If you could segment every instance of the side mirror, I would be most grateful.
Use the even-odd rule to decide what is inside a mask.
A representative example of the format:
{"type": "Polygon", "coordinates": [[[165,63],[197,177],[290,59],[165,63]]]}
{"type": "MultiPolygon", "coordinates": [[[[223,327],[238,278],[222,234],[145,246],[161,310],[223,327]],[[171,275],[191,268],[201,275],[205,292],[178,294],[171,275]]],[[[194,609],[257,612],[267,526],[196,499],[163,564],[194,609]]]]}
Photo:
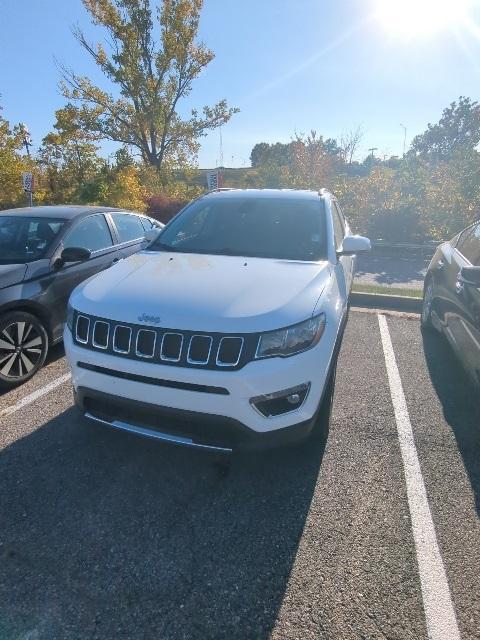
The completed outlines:
{"type": "Polygon", "coordinates": [[[475,287],[480,288],[480,267],[472,266],[462,267],[460,271],[458,281],[465,285],[469,285],[475,287]]]}
{"type": "Polygon", "coordinates": [[[145,233],[145,238],[149,243],[152,242],[157,239],[158,236],[162,229],[155,227],[153,227],[145,233]]]}
{"type": "Polygon", "coordinates": [[[76,262],[82,262],[87,260],[91,258],[91,253],[88,249],[80,247],[70,247],[64,249],[61,254],[60,258],[63,263],[76,262]]]}
{"type": "Polygon", "coordinates": [[[343,241],[341,248],[337,253],[338,256],[347,255],[352,255],[363,252],[370,251],[371,249],[371,244],[369,239],[365,237],[357,235],[346,235],[343,241]]]}

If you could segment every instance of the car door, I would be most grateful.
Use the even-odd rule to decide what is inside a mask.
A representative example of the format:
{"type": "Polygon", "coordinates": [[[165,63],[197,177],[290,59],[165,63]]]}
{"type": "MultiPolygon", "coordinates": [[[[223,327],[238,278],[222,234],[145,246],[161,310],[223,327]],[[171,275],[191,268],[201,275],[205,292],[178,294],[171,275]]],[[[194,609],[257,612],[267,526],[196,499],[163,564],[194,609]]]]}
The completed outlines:
{"type": "Polygon", "coordinates": [[[446,285],[448,289],[448,302],[445,306],[444,318],[446,326],[446,333],[464,366],[475,382],[480,383],[480,292],[478,288],[463,281],[460,275],[460,268],[470,266],[480,266],[480,222],[461,233],[451,259],[445,272],[446,285]]]}
{"type": "Polygon", "coordinates": [[[114,242],[108,222],[103,212],[79,219],[65,234],[52,259],[52,265],[55,270],[49,293],[52,312],[52,325],[54,336],[62,331],[68,299],[72,290],[84,280],[110,266],[121,258],[121,254],[114,242]],[[91,251],[91,258],[82,262],[62,264],[59,260],[62,250],[70,247],[81,247],[91,251]]]}
{"type": "Polygon", "coordinates": [[[127,212],[115,212],[110,213],[109,215],[116,232],[120,249],[122,253],[122,257],[127,257],[137,252],[146,247],[148,243],[145,238],[145,230],[140,216],[127,212]]]}

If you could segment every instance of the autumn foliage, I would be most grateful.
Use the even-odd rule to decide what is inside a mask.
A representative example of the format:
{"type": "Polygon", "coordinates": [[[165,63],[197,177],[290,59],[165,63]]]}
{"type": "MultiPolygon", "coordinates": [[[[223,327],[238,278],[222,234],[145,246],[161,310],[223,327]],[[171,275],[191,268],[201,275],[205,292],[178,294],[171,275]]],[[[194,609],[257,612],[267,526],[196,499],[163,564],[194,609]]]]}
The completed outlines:
{"type": "MultiPolygon", "coordinates": [[[[480,210],[480,154],[476,148],[480,135],[480,107],[466,97],[446,108],[438,124],[429,124],[425,133],[416,137],[404,158],[392,157],[381,160],[370,155],[361,162],[352,158],[351,148],[332,139],[325,139],[314,131],[307,135],[297,135],[288,143],[258,143],[252,151],[252,168],[243,170],[226,170],[223,185],[244,188],[274,188],[319,189],[325,186],[337,195],[355,231],[391,242],[420,242],[447,238],[478,218],[480,210]]],[[[134,157],[127,146],[123,146],[107,159],[101,156],[96,136],[84,128],[75,109],[68,105],[56,112],[55,130],[45,136],[33,159],[23,152],[19,125],[12,126],[0,116],[0,208],[26,205],[26,199],[21,186],[22,171],[34,171],[36,178],[35,204],[83,203],[115,206],[132,210],[143,211],[163,222],[168,222],[183,206],[206,190],[204,177],[190,165],[178,171],[164,168],[162,172],[134,157]]]]}
{"type": "Polygon", "coordinates": [[[147,209],[146,211],[148,215],[164,223],[166,223],[176,215],[189,201],[173,198],[169,198],[168,196],[160,195],[155,196],[152,196],[147,199],[147,209]]]}

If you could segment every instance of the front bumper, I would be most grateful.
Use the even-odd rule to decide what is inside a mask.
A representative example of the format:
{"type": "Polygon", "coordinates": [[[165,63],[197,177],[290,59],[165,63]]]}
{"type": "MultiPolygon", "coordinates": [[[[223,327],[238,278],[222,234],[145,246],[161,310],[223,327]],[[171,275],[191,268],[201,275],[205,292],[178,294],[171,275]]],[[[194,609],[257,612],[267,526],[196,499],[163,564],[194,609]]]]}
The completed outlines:
{"type": "Polygon", "coordinates": [[[222,416],[168,408],[139,402],[134,404],[129,400],[82,387],[74,391],[75,402],[87,419],[106,426],[156,440],[221,453],[230,453],[235,450],[265,449],[284,445],[304,439],[310,434],[315,422],[315,418],[289,427],[268,432],[256,432],[234,419],[222,416]]]}
{"type": "Polygon", "coordinates": [[[228,450],[237,448],[270,447],[306,437],[312,429],[322,397],[336,345],[337,337],[332,330],[326,330],[318,345],[313,349],[289,358],[275,358],[252,362],[236,372],[192,369],[135,361],[84,348],[75,344],[69,330],[65,329],[64,341],[67,357],[70,364],[77,403],[85,414],[98,421],[117,428],[160,439],[169,440],[174,437],[192,441],[176,443],[192,446],[206,445],[228,450]],[[307,383],[312,383],[306,401],[297,409],[274,417],[265,417],[252,407],[249,399],[307,383]],[[154,385],[144,381],[149,378],[158,380],[160,384],[154,385]],[[211,392],[212,389],[223,389],[226,393],[211,392]],[[110,370],[108,376],[102,370],[110,370]]]}

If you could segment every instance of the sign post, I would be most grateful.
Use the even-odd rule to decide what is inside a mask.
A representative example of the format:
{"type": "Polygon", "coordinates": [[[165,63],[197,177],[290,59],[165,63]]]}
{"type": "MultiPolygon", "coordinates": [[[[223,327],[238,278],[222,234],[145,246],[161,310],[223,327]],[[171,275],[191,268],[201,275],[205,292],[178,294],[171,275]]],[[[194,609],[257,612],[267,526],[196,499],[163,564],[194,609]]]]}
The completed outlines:
{"type": "Polygon", "coordinates": [[[34,175],[30,172],[22,172],[23,190],[27,193],[28,197],[29,207],[33,206],[33,193],[35,186],[34,175]]]}

